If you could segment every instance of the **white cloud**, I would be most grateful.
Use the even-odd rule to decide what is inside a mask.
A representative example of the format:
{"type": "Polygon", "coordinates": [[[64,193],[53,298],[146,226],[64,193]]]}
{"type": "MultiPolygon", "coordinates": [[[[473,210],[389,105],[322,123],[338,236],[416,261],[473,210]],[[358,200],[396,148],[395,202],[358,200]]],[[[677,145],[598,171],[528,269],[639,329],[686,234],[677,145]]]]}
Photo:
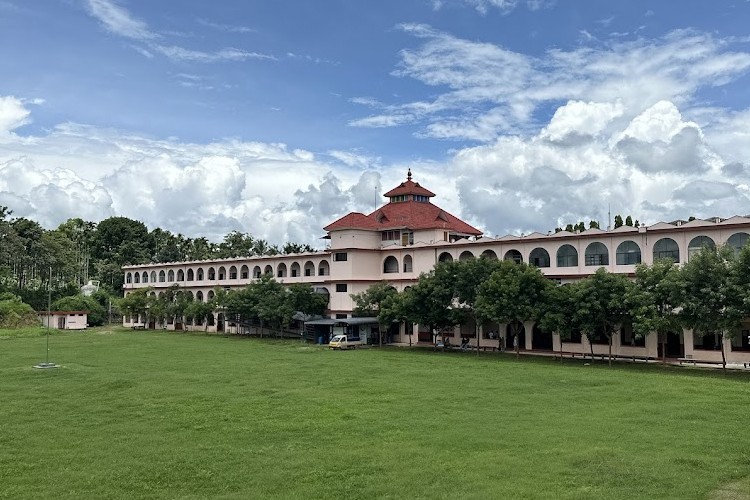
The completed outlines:
{"type": "Polygon", "coordinates": [[[125,9],[114,2],[109,0],[88,0],[88,5],[90,13],[102,23],[108,31],[120,36],[137,40],[151,40],[159,37],[158,35],[150,31],[146,23],[134,17],[125,9]]]}
{"type": "Polygon", "coordinates": [[[30,121],[30,111],[24,105],[22,100],[12,96],[0,96],[0,142],[4,141],[14,130],[26,124],[30,121]]]}
{"type": "Polygon", "coordinates": [[[629,41],[615,40],[569,50],[551,49],[541,57],[533,57],[485,42],[461,39],[423,24],[403,24],[399,28],[424,42],[416,48],[402,50],[394,76],[414,79],[432,88],[433,100],[389,104],[365,98],[355,102],[384,110],[381,114],[351,120],[349,125],[363,127],[383,127],[415,123],[423,127],[416,135],[428,137],[468,139],[491,141],[505,133],[527,133],[536,129],[535,113],[540,107],[570,101],[621,103],[622,119],[630,119],[661,100],[689,106],[698,100],[695,94],[702,89],[726,84],[747,73],[750,68],[750,52],[731,52],[732,40],[690,30],[677,30],[657,39],[629,41]],[[484,123],[476,130],[467,132],[466,122],[484,123]]]}
{"type": "MultiPolygon", "coordinates": [[[[246,50],[228,47],[213,51],[206,51],[186,48],[181,46],[164,44],[156,41],[164,38],[163,34],[157,33],[149,29],[147,23],[135,17],[126,9],[117,4],[114,0],[88,0],[89,13],[101,23],[111,33],[142,43],[143,45],[131,45],[135,50],[148,58],[153,58],[155,52],[174,60],[204,63],[211,63],[229,61],[244,61],[253,59],[270,60],[276,60],[274,56],[246,50]]],[[[225,31],[245,32],[248,28],[216,24],[205,21],[201,21],[204,25],[225,31]]]]}

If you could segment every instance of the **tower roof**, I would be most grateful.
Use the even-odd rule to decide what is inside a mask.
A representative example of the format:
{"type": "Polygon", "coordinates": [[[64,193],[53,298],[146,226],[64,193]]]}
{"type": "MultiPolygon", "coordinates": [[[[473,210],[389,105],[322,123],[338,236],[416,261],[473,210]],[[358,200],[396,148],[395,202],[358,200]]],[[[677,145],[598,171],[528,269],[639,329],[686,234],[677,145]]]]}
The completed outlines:
{"type": "MultiPolygon", "coordinates": [[[[378,231],[401,229],[416,230],[439,229],[467,235],[480,236],[482,232],[437,206],[428,201],[417,201],[412,197],[402,201],[392,201],[387,203],[368,215],[357,212],[350,213],[326,226],[323,230],[330,231],[348,229],[360,229],[378,231]]],[[[436,195],[413,181],[410,169],[406,181],[384,195],[390,197],[405,195],[419,195],[430,198],[436,195]]]]}
{"type": "Polygon", "coordinates": [[[392,197],[402,195],[418,195],[430,197],[434,197],[436,195],[419,184],[412,181],[412,176],[410,167],[407,174],[407,180],[384,194],[385,197],[392,197]]]}

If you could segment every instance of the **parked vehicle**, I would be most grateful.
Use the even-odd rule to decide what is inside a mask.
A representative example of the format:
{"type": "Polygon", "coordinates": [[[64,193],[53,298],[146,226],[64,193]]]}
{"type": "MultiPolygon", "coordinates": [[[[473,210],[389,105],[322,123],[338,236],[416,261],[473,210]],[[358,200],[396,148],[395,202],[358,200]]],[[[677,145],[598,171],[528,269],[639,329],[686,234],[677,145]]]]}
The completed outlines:
{"type": "Polygon", "coordinates": [[[333,337],[329,343],[329,348],[342,350],[347,349],[354,349],[358,346],[364,345],[364,341],[359,337],[352,337],[348,335],[344,334],[340,334],[333,337]]]}

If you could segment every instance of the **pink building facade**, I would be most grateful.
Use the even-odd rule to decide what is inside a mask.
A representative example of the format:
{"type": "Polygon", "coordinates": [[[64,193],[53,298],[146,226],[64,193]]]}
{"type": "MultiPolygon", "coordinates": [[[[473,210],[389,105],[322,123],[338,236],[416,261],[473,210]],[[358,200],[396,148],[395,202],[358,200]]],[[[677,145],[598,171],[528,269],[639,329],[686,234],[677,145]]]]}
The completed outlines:
{"type": "MultiPolygon", "coordinates": [[[[276,280],[287,284],[307,283],[329,296],[329,314],[331,318],[350,318],[354,307],[351,294],[362,292],[375,282],[386,280],[401,292],[415,282],[421,273],[429,272],[439,261],[472,259],[482,256],[527,262],[536,266],[548,277],[560,283],[571,282],[592,274],[601,267],[611,272],[632,276],[637,263],[651,264],[657,258],[670,257],[682,264],[705,245],[726,245],[739,249],[750,239],[750,218],[737,216],[725,219],[661,222],[649,227],[622,226],[613,230],[590,229],[580,233],[562,232],[491,238],[432,203],[433,193],[413,181],[410,171],[406,181],[385,194],[389,202],[370,214],[351,213],[325,227],[329,244],[327,249],[312,253],[130,266],[123,267],[125,275],[124,294],[142,287],[152,287],[155,294],[175,284],[192,294],[195,299],[206,301],[213,297],[215,287],[230,289],[244,287],[265,273],[271,273],[276,280]]],[[[695,337],[690,329],[671,333],[666,340],[666,356],[718,362],[722,360],[717,338],[695,337]]],[[[519,346],[528,351],[590,352],[586,337],[570,342],[562,341],[558,335],[540,330],[533,322],[525,323],[519,346]]],[[[655,334],[636,340],[628,326],[624,325],[613,340],[613,353],[620,356],[661,357],[661,343],[655,334]]],[[[734,340],[724,340],[728,363],[750,363],[750,327],[748,323],[734,340]]],[[[499,347],[509,335],[507,324],[481,324],[479,338],[470,338],[471,345],[499,347]]],[[[402,325],[392,340],[409,343],[433,341],[432,332],[419,325],[402,325]]],[[[474,335],[474,325],[466,324],[446,333],[457,340],[474,335]]],[[[217,312],[211,326],[190,327],[209,331],[228,330],[223,317],[217,312]]],[[[125,317],[124,326],[136,326],[141,318],[125,317]]],[[[608,345],[595,344],[594,353],[608,353],[608,345]]]]}

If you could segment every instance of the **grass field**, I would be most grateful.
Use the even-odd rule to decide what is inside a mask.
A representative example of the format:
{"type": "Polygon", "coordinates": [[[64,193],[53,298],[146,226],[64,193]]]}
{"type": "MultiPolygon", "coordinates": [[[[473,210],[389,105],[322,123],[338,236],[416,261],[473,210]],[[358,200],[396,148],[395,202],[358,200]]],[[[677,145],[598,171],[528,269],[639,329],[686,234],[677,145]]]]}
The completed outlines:
{"type": "Polygon", "coordinates": [[[750,374],[634,365],[605,366],[498,355],[476,355],[391,348],[336,352],[296,342],[157,332],[134,332],[116,328],[52,335],[50,359],[64,366],[56,370],[35,370],[31,366],[44,359],[44,337],[0,335],[0,497],[7,498],[511,498],[750,498],[750,374]]]}

